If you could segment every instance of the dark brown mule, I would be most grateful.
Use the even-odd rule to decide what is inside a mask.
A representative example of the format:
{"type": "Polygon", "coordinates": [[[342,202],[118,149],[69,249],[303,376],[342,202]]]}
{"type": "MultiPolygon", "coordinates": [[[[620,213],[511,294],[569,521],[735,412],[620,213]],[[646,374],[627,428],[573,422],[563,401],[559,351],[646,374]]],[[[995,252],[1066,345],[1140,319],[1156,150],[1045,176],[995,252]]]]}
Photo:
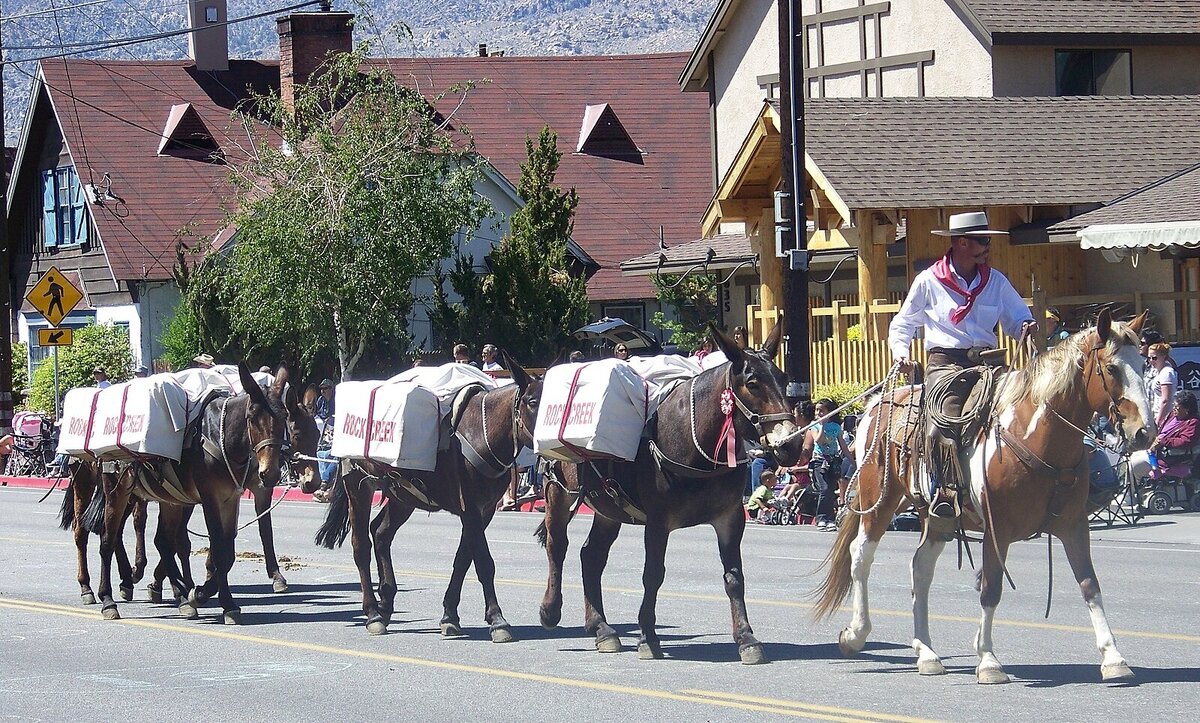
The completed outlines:
{"type": "Polygon", "coordinates": [[[397,584],[391,556],[392,538],[416,508],[427,511],[445,510],[461,518],[462,531],[443,605],[442,634],[447,637],[463,636],[458,610],[464,578],[472,563],[484,592],[485,616],[493,642],[513,641],[510,625],[504,619],[495,590],[495,567],[485,532],[509,483],[509,472],[521,447],[532,447],[532,434],[542,382],[533,379],[502,351],[502,357],[516,384],[474,394],[464,406],[447,450],[438,453],[435,472],[402,470],[375,463],[357,463],[352,471],[342,471],[334,490],[327,518],[316,537],[316,543],[332,549],[351,535],[354,560],[359,572],[368,632],[374,635],[385,633],[393,613],[397,584]],[[374,491],[382,490],[385,504],[373,520],[369,516],[374,491]],[[371,574],[372,551],[377,564],[380,581],[378,599],[375,594],[371,574]]]}
{"type": "MultiPolygon", "coordinates": [[[[1073,335],[1020,371],[1011,372],[1000,381],[994,425],[986,426],[972,448],[962,450],[969,461],[964,474],[969,482],[965,527],[982,532],[981,623],[974,644],[980,661],[976,669],[978,683],[1002,683],[1010,680],[993,652],[992,629],[995,611],[1001,597],[1004,562],[1010,544],[1043,532],[1059,538],[1089,610],[1102,660],[1103,680],[1123,680],[1134,676],[1117,648],[1105,614],[1090,554],[1087,508],[1088,471],[1082,432],[1095,413],[1112,416],[1134,448],[1145,448],[1155,436],[1154,425],[1142,385],[1138,338],[1145,314],[1128,324],[1114,323],[1104,310],[1095,327],[1073,335]]],[[[911,462],[902,440],[912,439],[913,416],[905,420],[913,387],[898,389],[891,399],[875,398],[863,414],[855,441],[861,466],[857,495],[826,561],[829,570],[817,593],[816,616],[832,615],[849,593],[852,598],[851,623],[839,634],[839,647],[846,656],[862,651],[870,630],[867,583],[875,548],[900,504],[908,498],[910,477],[924,466],[911,462]],[[883,444],[890,435],[877,435],[876,427],[892,427],[894,444],[883,444]]],[[[945,544],[940,535],[927,533],[912,559],[914,641],[918,670],[923,675],[944,674],[945,668],[931,647],[928,620],[928,595],[937,558],[945,544]]]]}
{"type": "MultiPolygon", "coordinates": [[[[287,370],[281,367],[269,392],[258,386],[243,363],[238,366],[244,393],[214,399],[206,404],[199,421],[199,440],[185,449],[177,469],[182,494],[191,502],[202,506],[209,533],[209,580],[192,590],[190,598],[180,608],[185,617],[196,617],[198,606],[215,594],[219,595],[226,623],[240,623],[240,613],[229,591],[227,575],[233,563],[239,501],[244,490],[256,482],[271,487],[280,479],[288,407],[298,407],[295,393],[289,389],[285,397],[287,370]]],[[[105,478],[105,525],[101,540],[101,583],[99,593],[105,619],[119,619],[118,607],[111,597],[110,564],[121,515],[136,487],[139,495],[177,506],[182,501],[169,492],[153,466],[136,463],[127,465],[116,479],[105,478]]],[[[182,533],[174,515],[162,515],[156,541],[173,586],[187,588],[187,582],[174,562],[175,542],[182,533]]],[[[304,462],[309,474],[314,474],[311,463],[304,462]]]]}
{"type": "Polygon", "coordinates": [[[597,513],[581,553],[585,607],[585,630],[594,634],[600,652],[619,652],[621,640],[605,618],[600,581],[611,547],[624,524],[644,524],[646,556],[643,574],[644,595],[638,617],[640,630],[639,657],[658,658],[664,657],[655,628],[657,595],[665,575],[665,557],[669,533],[677,529],[708,523],[716,530],[726,592],[730,600],[734,636],[742,662],[750,664],[766,661],[762,646],[753,634],[745,607],[741,544],[746,524],[742,496],[748,473],[746,459],[739,459],[733,469],[717,461],[716,449],[725,417],[721,410],[723,390],[731,389],[736,400],[733,413],[740,455],[742,440],[755,440],[772,451],[780,464],[793,465],[800,457],[802,442],[784,394],[784,376],[772,361],[778,346],[780,329],[774,329],[761,353],[742,350],[716,328],[712,335],[730,362],[705,371],[667,394],[647,429],[658,453],[644,440],[635,462],[559,465],[562,487],[550,480],[546,484],[545,518],[537,534],[546,546],[550,571],[540,613],[543,626],[553,629],[562,617],[561,573],[567,546],[566,529],[573,510],[572,498],[586,492],[587,502],[597,513]],[[645,520],[637,519],[638,511],[644,512],[645,520]]]}
{"type": "MultiPolygon", "coordinates": [[[[69,468],[69,479],[60,511],[60,528],[72,530],[77,556],[77,579],[80,586],[82,603],[88,605],[96,604],[97,600],[92,590],[87,560],[87,542],[92,531],[99,534],[103,524],[103,498],[95,493],[104,488],[100,480],[102,473],[99,463],[72,459],[69,468]]],[[[121,543],[114,549],[121,581],[119,587],[122,598],[127,601],[132,600],[135,585],[143,576],[147,563],[145,540],[147,517],[147,502],[142,499],[132,499],[127,507],[121,523],[121,543]],[[135,556],[132,566],[123,542],[124,525],[129,518],[133,519],[135,538],[135,556]]]]}

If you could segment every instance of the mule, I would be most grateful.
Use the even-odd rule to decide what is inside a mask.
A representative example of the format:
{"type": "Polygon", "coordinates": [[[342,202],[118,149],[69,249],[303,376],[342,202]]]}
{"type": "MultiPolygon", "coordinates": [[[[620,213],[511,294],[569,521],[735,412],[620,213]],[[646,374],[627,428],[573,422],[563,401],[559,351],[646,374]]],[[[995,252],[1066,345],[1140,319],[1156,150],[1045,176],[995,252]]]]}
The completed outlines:
{"type": "MultiPolygon", "coordinates": [[[[242,616],[228,588],[228,574],[235,557],[234,545],[240,497],[246,488],[258,483],[271,488],[280,480],[285,427],[290,413],[300,415],[295,392],[287,387],[287,369],[281,367],[269,391],[258,386],[243,363],[238,366],[244,393],[209,399],[200,415],[197,443],[185,448],[180,463],[172,467],[178,478],[178,486],[166,481],[163,466],[139,461],[124,465],[120,475],[104,478],[105,492],[104,532],[101,537],[101,583],[99,593],[105,619],[120,619],[119,611],[111,596],[110,563],[119,530],[120,513],[136,489],[138,495],[173,505],[198,504],[202,507],[209,535],[209,578],[202,584],[192,589],[173,559],[175,543],[183,533],[183,515],[162,514],[156,542],[172,586],[191,592],[179,610],[186,618],[198,617],[198,607],[214,595],[218,595],[226,624],[239,624],[242,616]]],[[[310,478],[316,474],[314,464],[300,459],[297,464],[310,478]]],[[[310,437],[315,441],[315,427],[310,437]]]]}
{"type": "Polygon", "coordinates": [[[334,549],[350,534],[354,560],[359,573],[367,631],[373,636],[386,633],[395,609],[397,585],[391,554],[392,538],[415,510],[435,511],[444,510],[460,518],[462,529],[449,582],[443,600],[443,614],[438,627],[445,638],[464,636],[458,611],[465,575],[473,564],[484,593],[484,616],[492,642],[502,643],[514,640],[511,627],[504,617],[495,591],[495,566],[485,533],[509,484],[509,475],[521,447],[532,447],[532,434],[542,382],[532,378],[501,349],[501,355],[516,384],[474,393],[453,422],[449,448],[438,453],[434,472],[397,469],[376,462],[356,461],[351,469],[341,465],[326,519],[316,536],[317,544],[334,549]],[[372,521],[370,517],[373,493],[382,490],[384,505],[372,521]],[[373,552],[379,576],[379,594],[376,598],[371,573],[373,552]]]}
{"type": "Polygon", "coordinates": [[[724,574],[724,586],[731,605],[733,637],[743,664],[765,663],[766,656],[749,623],[745,602],[741,546],[746,521],[742,497],[749,469],[745,457],[730,462],[717,452],[726,420],[731,419],[738,439],[734,451],[741,452],[741,440],[755,440],[771,451],[780,465],[794,465],[801,455],[802,440],[784,393],[785,377],[771,360],[778,349],[780,328],[776,326],[760,353],[741,349],[731,339],[713,327],[713,338],[729,360],[676,387],[662,400],[635,461],[558,465],[557,481],[547,481],[545,517],[536,534],[545,546],[550,566],[547,587],[539,610],[543,627],[554,628],[561,619],[561,575],[567,547],[566,528],[575,507],[570,500],[583,494],[595,512],[591,530],[581,552],[585,609],[584,630],[593,634],[599,652],[621,651],[621,639],[605,618],[600,582],[610,550],[624,524],[643,524],[646,555],[643,573],[644,594],[638,616],[640,632],[638,651],[642,660],[664,657],[655,627],[657,594],[665,575],[665,555],[671,531],[707,523],[715,528],[724,574]]]}
{"type": "MultiPolygon", "coordinates": [[[[1142,384],[1138,339],[1145,313],[1126,324],[1113,322],[1107,309],[1100,314],[1096,326],[1071,336],[1021,370],[1008,372],[1001,380],[992,420],[963,452],[966,481],[964,528],[983,533],[980,585],[981,622],[973,644],[979,659],[976,674],[978,684],[1007,683],[1010,679],[993,651],[992,626],[1001,594],[1007,552],[1011,543],[1043,533],[1060,539],[1090,615],[1102,659],[1101,674],[1105,681],[1132,679],[1133,674],[1117,647],[1107,620],[1090,552],[1087,502],[1089,487],[1084,431],[1094,414],[1110,415],[1134,448],[1146,448],[1155,437],[1154,423],[1142,384]]],[[[911,474],[927,475],[923,465],[910,460],[909,440],[920,434],[919,419],[908,412],[918,404],[919,387],[905,387],[871,401],[861,419],[855,443],[860,464],[857,493],[824,565],[829,569],[815,594],[817,618],[832,616],[847,595],[851,595],[851,622],[838,636],[839,649],[846,657],[861,652],[871,630],[867,582],[875,550],[899,504],[910,499],[911,474]],[[872,450],[872,440],[887,427],[893,429],[872,450]]],[[[932,648],[928,619],[928,595],[937,558],[945,546],[945,538],[927,529],[911,561],[915,654],[920,675],[945,674],[944,664],[932,648]]]]}
{"type": "MultiPolygon", "coordinates": [[[[96,493],[104,488],[101,477],[105,473],[97,462],[73,459],[68,468],[68,482],[60,509],[60,528],[72,531],[77,560],[77,577],[82,604],[96,605],[97,599],[92,589],[87,559],[87,544],[91,533],[100,534],[103,527],[103,497],[96,493]]],[[[114,548],[120,579],[119,590],[123,600],[132,601],[136,583],[142,579],[147,563],[145,536],[148,515],[147,502],[143,499],[131,499],[120,522],[120,544],[114,548]],[[131,517],[133,521],[135,538],[135,556],[132,566],[123,542],[124,526],[131,517]]]]}

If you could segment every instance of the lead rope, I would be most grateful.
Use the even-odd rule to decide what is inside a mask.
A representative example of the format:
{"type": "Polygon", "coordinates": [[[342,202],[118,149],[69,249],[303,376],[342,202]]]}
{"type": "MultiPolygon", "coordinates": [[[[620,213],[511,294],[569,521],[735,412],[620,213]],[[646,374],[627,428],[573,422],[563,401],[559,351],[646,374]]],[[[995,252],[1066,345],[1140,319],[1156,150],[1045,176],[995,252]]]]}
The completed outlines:
{"type": "MultiPolygon", "coordinates": [[[[891,442],[892,423],[895,407],[894,394],[900,374],[900,364],[895,362],[881,383],[880,408],[887,406],[886,417],[882,412],[875,424],[870,444],[851,478],[848,488],[856,491],[855,499],[861,504],[861,497],[856,493],[863,468],[876,453],[881,437],[884,442],[884,448],[881,453],[883,471],[878,499],[867,509],[857,509],[848,503],[845,508],[856,514],[863,516],[874,513],[879,507],[884,499],[891,470],[891,442]]],[[[910,414],[906,408],[906,418],[910,414]]]]}

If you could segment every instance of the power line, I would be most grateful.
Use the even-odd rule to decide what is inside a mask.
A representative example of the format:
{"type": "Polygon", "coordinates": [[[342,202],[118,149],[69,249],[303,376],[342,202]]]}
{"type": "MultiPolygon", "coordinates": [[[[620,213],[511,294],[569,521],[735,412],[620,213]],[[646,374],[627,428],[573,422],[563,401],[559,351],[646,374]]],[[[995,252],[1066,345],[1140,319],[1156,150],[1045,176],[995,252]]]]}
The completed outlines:
{"type": "Polygon", "coordinates": [[[90,0],[92,1],[59,8],[52,8],[48,10],[39,10],[13,15],[7,15],[0,18],[0,22],[5,22],[39,16],[51,13],[102,4],[109,2],[111,0],[90,0]]]}
{"type": "MultiPolygon", "coordinates": [[[[205,29],[231,25],[319,4],[318,0],[309,1],[227,20],[219,23],[206,24],[205,28],[189,28],[121,39],[110,42],[97,43],[70,43],[63,46],[79,49],[44,55],[2,60],[0,64],[10,64],[68,57],[81,54],[140,44],[189,34],[205,29]]],[[[58,46],[11,46],[4,48],[9,51],[20,50],[53,50],[58,46]]]]}

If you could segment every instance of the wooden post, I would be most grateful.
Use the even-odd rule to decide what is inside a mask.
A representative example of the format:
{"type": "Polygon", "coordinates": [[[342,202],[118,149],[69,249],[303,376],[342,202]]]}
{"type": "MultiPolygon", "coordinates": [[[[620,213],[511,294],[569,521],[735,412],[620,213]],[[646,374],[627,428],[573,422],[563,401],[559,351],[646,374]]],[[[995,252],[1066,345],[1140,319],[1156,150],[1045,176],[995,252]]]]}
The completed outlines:
{"type": "Polygon", "coordinates": [[[858,298],[863,307],[861,319],[862,337],[865,342],[886,337],[886,329],[873,315],[869,314],[868,301],[887,295],[887,243],[889,238],[894,238],[894,227],[889,224],[877,225],[875,211],[856,211],[854,215],[858,233],[858,298]]]}
{"type": "Polygon", "coordinates": [[[1048,304],[1045,291],[1036,283],[1036,278],[1032,283],[1033,289],[1032,294],[1034,319],[1039,323],[1038,340],[1037,338],[1039,351],[1047,349],[1049,344],[1049,332],[1047,314],[1048,304]]]}

